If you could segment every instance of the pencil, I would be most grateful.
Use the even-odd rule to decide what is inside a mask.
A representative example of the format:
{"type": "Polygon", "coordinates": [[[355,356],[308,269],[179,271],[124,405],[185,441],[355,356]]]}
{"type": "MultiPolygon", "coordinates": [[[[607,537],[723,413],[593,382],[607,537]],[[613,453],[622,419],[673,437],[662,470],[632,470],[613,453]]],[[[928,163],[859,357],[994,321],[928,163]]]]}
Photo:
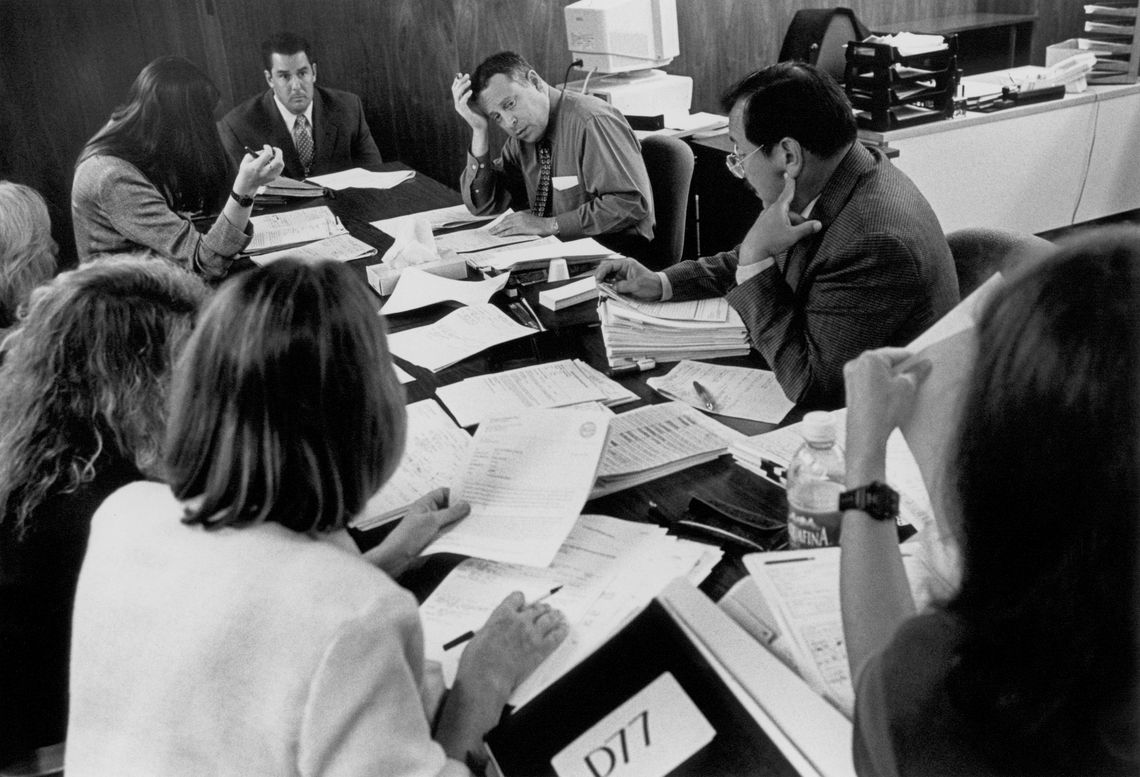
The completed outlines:
{"type": "MultiPolygon", "coordinates": [[[[475,636],[475,632],[470,630],[443,644],[443,650],[446,651],[465,643],[475,636]]],[[[563,585],[558,585],[551,589],[545,594],[535,600],[530,604],[536,604],[542,602],[562,589],[563,585]]]]}

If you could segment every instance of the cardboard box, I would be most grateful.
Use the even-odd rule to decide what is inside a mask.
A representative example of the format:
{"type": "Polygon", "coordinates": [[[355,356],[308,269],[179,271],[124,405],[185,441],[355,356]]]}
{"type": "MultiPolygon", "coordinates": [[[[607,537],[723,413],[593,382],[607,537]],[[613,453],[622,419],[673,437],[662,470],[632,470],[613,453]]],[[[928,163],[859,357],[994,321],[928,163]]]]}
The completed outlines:
{"type": "MultiPolygon", "coordinates": [[[[369,285],[383,296],[389,296],[395,289],[403,268],[393,268],[382,262],[366,266],[366,274],[369,285]]],[[[443,277],[454,279],[466,279],[468,266],[465,260],[453,253],[438,261],[415,265],[419,269],[443,277]]]]}

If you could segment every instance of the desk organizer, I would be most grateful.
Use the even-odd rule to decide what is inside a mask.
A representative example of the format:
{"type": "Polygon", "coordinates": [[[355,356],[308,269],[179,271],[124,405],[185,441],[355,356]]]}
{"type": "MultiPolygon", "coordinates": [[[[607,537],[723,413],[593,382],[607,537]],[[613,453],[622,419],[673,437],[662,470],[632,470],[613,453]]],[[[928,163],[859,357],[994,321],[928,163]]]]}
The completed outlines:
{"type": "Polygon", "coordinates": [[[889,44],[851,41],[846,47],[845,91],[855,109],[858,127],[875,131],[887,131],[947,118],[953,115],[957,76],[957,37],[949,35],[946,48],[933,52],[905,55],[889,44]]]}
{"type": "Polygon", "coordinates": [[[1140,35],[1138,31],[1140,8],[1140,0],[1101,0],[1096,5],[1085,5],[1086,17],[1084,30],[1087,37],[1063,42],[1065,47],[1094,52],[1097,57],[1096,66],[1086,77],[1088,84],[1119,84],[1136,82],[1140,68],[1140,35]]]}

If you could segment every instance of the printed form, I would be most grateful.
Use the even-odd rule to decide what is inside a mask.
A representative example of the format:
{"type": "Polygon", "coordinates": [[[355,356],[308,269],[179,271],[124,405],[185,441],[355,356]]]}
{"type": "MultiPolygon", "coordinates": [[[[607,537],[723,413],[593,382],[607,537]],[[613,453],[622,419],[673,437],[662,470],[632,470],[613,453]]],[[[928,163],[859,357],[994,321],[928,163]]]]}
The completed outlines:
{"type": "Polygon", "coordinates": [[[533,334],[535,330],[517,323],[489,302],[457,309],[433,324],[391,334],[388,337],[389,348],[392,353],[408,361],[436,372],[495,345],[533,334]]]}
{"type": "Polygon", "coordinates": [[[472,514],[455,524],[425,550],[424,554],[448,552],[498,561],[544,567],[550,564],[575,522],[590,493],[606,439],[610,416],[607,412],[540,409],[514,416],[487,419],[479,426],[460,480],[452,489],[451,499],[468,501],[472,514]]]}
{"type": "Polygon", "coordinates": [[[347,230],[327,206],[319,206],[281,213],[269,214],[251,217],[249,221],[253,229],[253,236],[246,249],[246,253],[256,253],[311,242],[340,234],[346,234],[347,230]]]}

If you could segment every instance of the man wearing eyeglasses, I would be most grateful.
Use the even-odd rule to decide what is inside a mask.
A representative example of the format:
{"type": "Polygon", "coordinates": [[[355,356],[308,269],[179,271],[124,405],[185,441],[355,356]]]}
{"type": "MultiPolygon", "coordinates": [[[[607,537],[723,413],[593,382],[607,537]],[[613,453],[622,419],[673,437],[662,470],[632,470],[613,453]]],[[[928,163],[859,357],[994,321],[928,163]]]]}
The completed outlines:
{"type": "Polygon", "coordinates": [[[911,181],[879,152],[857,143],[855,117],[842,89],[829,75],[807,64],[786,62],[755,71],[730,89],[723,98],[735,151],[727,157],[728,168],[761,199],[764,208],[740,245],[728,252],[681,262],[657,274],[631,259],[609,260],[598,267],[597,278],[615,281],[616,290],[647,300],[684,300],[723,294],[745,322],[753,347],[764,357],[789,399],[810,407],[844,406],[843,365],[866,349],[906,345],[958,302],[958,285],[951,255],[934,211],[911,181]]]}

